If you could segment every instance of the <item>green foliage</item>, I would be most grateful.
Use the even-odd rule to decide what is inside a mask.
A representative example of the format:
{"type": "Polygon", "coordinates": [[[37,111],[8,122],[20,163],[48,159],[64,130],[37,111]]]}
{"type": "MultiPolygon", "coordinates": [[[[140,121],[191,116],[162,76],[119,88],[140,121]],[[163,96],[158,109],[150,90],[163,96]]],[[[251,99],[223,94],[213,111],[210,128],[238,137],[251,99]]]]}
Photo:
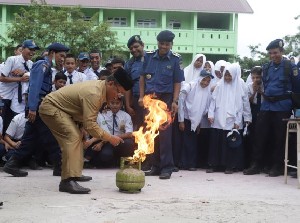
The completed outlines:
{"type": "Polygon", "coordinates": [[[47,5],[46,0],[32,0],[30,5],[28,7],[20,9],[20,13],[15,14],[16,19],[8,30],[7,36],[12,40],[8,45],[15,45],[22,42],[26,39],[33,39],[40,48],[44,49],[53,42],[60,42],[70,47],[72,53],[76,55],[80,52],[87,51],[96,48],[103,52],[106,57],[117,54],[122,49],[116,45],[116,34],[110,30],[108,24],[104,23],[99,23],[98,14],[95,14],[90,20],[86,20],[85,16],[80,7],[54,7],[47,5]]]}

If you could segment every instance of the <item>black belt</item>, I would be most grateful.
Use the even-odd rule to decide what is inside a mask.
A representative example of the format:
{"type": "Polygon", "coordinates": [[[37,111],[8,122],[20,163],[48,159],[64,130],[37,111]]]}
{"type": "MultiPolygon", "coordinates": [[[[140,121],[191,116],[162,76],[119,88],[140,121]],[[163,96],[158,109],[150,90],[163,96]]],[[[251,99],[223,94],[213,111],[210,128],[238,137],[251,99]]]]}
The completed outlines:
{"type": "Polygon", "coordinates": [[[281,100],[291,99],[291,95],[289,94],[283,94],[285,95],[273,96],[264,96],[264,99],[267,101],[272,102],[283,101],[281,100]]]}

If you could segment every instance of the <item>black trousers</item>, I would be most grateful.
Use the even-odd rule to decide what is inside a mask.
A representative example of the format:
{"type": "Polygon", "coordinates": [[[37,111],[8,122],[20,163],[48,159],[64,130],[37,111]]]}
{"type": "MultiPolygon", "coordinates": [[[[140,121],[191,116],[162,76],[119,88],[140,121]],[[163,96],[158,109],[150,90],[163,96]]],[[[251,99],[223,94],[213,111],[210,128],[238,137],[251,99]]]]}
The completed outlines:
{"type": "Polygon", "coordinates": [[[33,123],[27,121],[25,125],[25,130],[21,140],[21,144],[19,148],[13,154],[18,160],[22,160],[31,156],[35,154],[40,154],[40,152],[47,152],[49,157],[50,161],[56,164],[61,162],[61,151],[59,146],[56,140],[49,129],[37,114],[36,119],[33,123]],[[37,150],[40,150],[35,152],[36,146],[38,146],[37,150]]]}
{"type": "Polygon", "coordinates": [[[260,165],[264,165],[266,161],[263,158],[266,148],[268,148],[268,142],[273,141],[273,146],[267,155],[271,159],[271,163],[274,167],[274,165],[283,166],[284,158],[284,153],[286,134],[286,126],[287,122],[282,120],[290,118],[291,112],[289,111],[260,111],[258,114],[255,129],[255,136],[253,144],[253,149],[252,160],[256,163],[260,165]]]}
{"type": "Polygon", "coordinates": [[[3,124],[3,128],[2,135],[4,136],[7,129],[9,125],[15,114],[14,113],[11,109],[10,107],[11,105],[11,100],[7,99],[2,99],[2,101],[4,104],[3,111],[2,109],[3,124]]]}

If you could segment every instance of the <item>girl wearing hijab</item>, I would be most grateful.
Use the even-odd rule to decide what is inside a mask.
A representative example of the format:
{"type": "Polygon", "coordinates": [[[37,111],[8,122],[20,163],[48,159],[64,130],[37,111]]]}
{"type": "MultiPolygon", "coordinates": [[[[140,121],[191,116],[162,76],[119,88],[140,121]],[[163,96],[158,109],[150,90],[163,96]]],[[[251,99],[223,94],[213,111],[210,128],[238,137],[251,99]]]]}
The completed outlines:
{"type": "Polygon", "coordinates": [[[225,174],[231,174],[240,162],[239,158],[243,156],[239,154],[242,150],[239,148],[229,148],[226,139],[228,133],[233,129],[239,129],[242,122],[243,110],[243,100],[246,96],[240,79],[241,73],[241,69],[238,63],[228,64],[225,68],[225,72],[221,80],[217,84],[213,93],[208,112],[208,118],[211,124],[211,131],[209,152],[209,156],[208,160],[210,168],[205,172],[211,173],[216,171],[216,170],[225,168],[225,174]]]}
{"type": "Polygon", "coordinates": [[[207,70],[202,70],[199,77],[195,80],[191,82],[184,84],[181,89],[179,97],[179,105],[178,114],[179,128],[183,133],[183,143],[182,164],[183,168],[191,171],[195,171],[197,166],[197,148],[198,150],[197,142],[197,132],[203,119],[207,118],[206,115],[208,110],[209,100],[211,95],[210,88],[210,82],[213,77],[210,72],[205,71],[207,70]]]}
{"type": "Polygon", "coordinates": [[[206,56],[203,54],[196,54],[191,64],[187,66],[184,70],[185,82],[188,83],[196,79],[200,76],[200,72],[204,69],[204,65],[206,61],[206,56]]]}

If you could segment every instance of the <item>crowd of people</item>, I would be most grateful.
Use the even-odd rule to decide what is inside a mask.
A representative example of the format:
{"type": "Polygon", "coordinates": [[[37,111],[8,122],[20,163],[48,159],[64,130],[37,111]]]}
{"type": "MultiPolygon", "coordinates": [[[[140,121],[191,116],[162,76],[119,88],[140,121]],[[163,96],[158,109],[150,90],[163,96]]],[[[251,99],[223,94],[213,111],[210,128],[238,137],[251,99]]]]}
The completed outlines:
{"type": "MultiPolygon", "coordinates": [[[[101,66],[102,53],[96,49],[76,55],[71,54],[68,47],[59,43],[53,43],[33,62],[31,61],[39,47],[31,40],[26,40],[16,47],[14,56],[8,57],[6,61],[0,65],[0,112],[0,161],[5,172],[18,177],[23,177],[29,174],[20,167],[27,165],[35,171],[47,166],[53,166],[53,176],[61,176],[59,191],[73,193],[89,193],[90,189],[82,187],[76,181],[90,181],[91,177],[82,175],[82,168],[101,168],[117,166],[120,157],[132,156],[136,147],[132,133],[144,125],[144,117],[147,113],[143,105],[143,96],[149,95],[166,103],[174,120],[172,124],[160,129],[159,135],[155,140],[155,153],[148,156],[143,165],[146,176],[157,176],[161,179],[170,179],[173,172],[184,170],[195,171],[199,168],[205,168],[207,173],[220,172],[231,174],[237,171],[243,171],[245,175],[257,174],[263,171],[274,177],[283,174],[284,149],[286,129],[286,122],[293,114],[293,109],[299,105],[293,100],[300,92],[299,64],[296,58],[284,59],[283,40],[277,38],[266,47],[271,61],[263,66],[253,67],[246,82],[241,77],[241,68],[239,64],[221,60],[214,62],[208,60],[204,54],[196,54],[191,63],[184,69],[181,56],[171,50],[175,36],[170,30],[164,30],[157,35],[158,50],[145,52],[144,43],[139,35],[130,36],[127,46],[132,56],[127,62],[120,58],[112,58],[101,66]]],[[[296,158],[296,153],[290,153],[296,158]]]]}

